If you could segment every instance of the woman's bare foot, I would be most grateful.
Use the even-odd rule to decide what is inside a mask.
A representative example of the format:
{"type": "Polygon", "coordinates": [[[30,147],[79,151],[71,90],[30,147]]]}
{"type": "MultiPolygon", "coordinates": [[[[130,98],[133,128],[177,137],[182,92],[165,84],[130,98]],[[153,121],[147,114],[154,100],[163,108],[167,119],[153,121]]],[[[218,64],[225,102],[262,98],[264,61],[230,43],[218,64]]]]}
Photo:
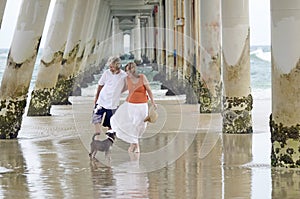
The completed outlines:
{"type": "Polygon", "coordinates": [[[140,152],[139,144],[135,144],[135,147],[133,152],[137,153],[141,153],[140,152]]]}

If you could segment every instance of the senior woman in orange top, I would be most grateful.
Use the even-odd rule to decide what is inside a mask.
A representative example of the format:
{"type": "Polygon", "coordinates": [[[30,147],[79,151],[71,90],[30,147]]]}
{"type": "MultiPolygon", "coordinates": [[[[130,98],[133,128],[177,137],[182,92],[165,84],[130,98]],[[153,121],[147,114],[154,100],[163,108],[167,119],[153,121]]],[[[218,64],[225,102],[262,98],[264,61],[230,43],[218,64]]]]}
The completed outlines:
{"type": "Polygon", "coordinates": [[[145,75],[136,73],[136,63],[130,62],[124,67],[127,74],[126,82],[129,93],[127,97],[125,102],[117,109],[116,113],[112,116],[111,121],[112,130],[116,133],[117,137],[130,144],[127,152],[133,152],[140,153],[139,141],[146,129],[147,124],[144,120],[148,114],[148,99],[156,108],[157,106],[154,101],[153,94],[149,85],[149,83],[145,75]]]}

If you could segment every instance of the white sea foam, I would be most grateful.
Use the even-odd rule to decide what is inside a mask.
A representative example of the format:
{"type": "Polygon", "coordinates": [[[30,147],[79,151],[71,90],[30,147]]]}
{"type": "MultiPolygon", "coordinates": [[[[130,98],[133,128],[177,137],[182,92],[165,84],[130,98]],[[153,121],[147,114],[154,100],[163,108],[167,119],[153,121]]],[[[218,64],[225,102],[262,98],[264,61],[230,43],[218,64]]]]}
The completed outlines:
{"type": "Polygon", "coordinates": [[[263,51],[263,49],[261,48],[259,48],[255,50],[250,52],[250,55],[255,55],[256,57],[265,61],[271,62],[271,52],[269,51],[265,51],[267,52],[263,51]]]}

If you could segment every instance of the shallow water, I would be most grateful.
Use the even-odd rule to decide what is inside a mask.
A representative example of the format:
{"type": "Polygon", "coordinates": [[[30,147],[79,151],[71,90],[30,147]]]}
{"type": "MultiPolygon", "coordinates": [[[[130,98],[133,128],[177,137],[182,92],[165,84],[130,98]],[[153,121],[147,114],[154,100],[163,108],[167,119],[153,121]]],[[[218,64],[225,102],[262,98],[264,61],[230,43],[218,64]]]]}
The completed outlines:
{"type": "MultiPolygon", "coordinates": [[[[72,106],[54,106],[51,117],[24,117],[22,129],[17,140],[0,140],[0,198],[162,198],[264,198],[300,198],[300,169],[276,169],[270,167],[270,154],[271,146],[269,132],[261,128],[250,135],[223,135],[219,132],[220,126],[220,117],[216,115],[204,115],[200,117],[196,112],[197,107],[182,104],[180,100],[159,101],[159,106],[161,121],[154,125],[149,125],[142,141],[141,142],[141,154],[129,154],[127,150],[128,144],[116,139],[109,159],[99,152],[94,160],[90,160],[88,155],[89,145],[92,133],[92,128],[89,122],[90,117],[89,98],[75,98],[72,106]]],[[[266,122],[259,118],[264,115],[254,115],[254,121],[266,122]]],[[[268,111],[263,112],[268,116],[268,111]]]]}

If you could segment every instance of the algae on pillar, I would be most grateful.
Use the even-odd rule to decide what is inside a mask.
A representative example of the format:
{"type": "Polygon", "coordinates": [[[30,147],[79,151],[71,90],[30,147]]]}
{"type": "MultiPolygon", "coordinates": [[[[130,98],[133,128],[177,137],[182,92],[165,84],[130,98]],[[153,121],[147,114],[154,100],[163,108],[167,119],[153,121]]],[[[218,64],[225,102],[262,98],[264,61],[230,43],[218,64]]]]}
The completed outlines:
{"type": "Polygon", "coordinates": [[[300,39],[300,1],[287,1],[273,0],[271,4],[271,17],[272,21],[271,28],[271,34],[272,70],[272,113],[270,117],[270,126],[272,147],[271,154],[271,165],[275,167],[287,167],[291,168],[300,167],[300,100],[300,47],[297,41],[300,39]]]}
{"type": "Polygon", "coordinates": [[[77,0],[75,1],[74,10],[71,18],[70,30],[67,37],[67,41],[65,49],[63,56],[63,59],[58,78],[52,98],[52,104],[70,104],[69,97],[73,89],[74,84],[76,80],[75,75],[75,71],[76,57],[79,51],[80,38],[85,14],[87,5],[87,1],[77,0]]]}
{"type": "Polygon", "coordinates": [[[223,109],[222,113],[223,121],[223,133],[252,133],[252,109],[253,101],[251,93],[250,78],[250,43],[249,38],[250,34],[249,25],[249,8],[248,1],[232,0],[222,0],[222,21],[223,25],[222,32],[223,68],[223,81],[224,85],[223,89],[223,109]]]}
{"type": "Polygon", "coordinates": [[[28,111],[28,116],[46,116],[50,115],[50,112],[52,96],[58,77],[61,65],[64,50],[68,33],[71,16],[73,9],[73,0],[57,0],[55,4],[52,17],[43,52],[42,58],[40,62],[39,69],[36,82],[35,87],[31,95],[31,99],[28,111]]]}
{"type": "Polygon", "coordinates": [[[28,91],[34,67],[45,22],[50,1],[51,0],[38,0],[34,1],[28,0],[24,0],[22,3],[15,31],[9,53],[5,70],[3,76],[0,93],[0,138],[3,139],[16,138],[21,127],[22,119],[25,109],[28,91]]]}

